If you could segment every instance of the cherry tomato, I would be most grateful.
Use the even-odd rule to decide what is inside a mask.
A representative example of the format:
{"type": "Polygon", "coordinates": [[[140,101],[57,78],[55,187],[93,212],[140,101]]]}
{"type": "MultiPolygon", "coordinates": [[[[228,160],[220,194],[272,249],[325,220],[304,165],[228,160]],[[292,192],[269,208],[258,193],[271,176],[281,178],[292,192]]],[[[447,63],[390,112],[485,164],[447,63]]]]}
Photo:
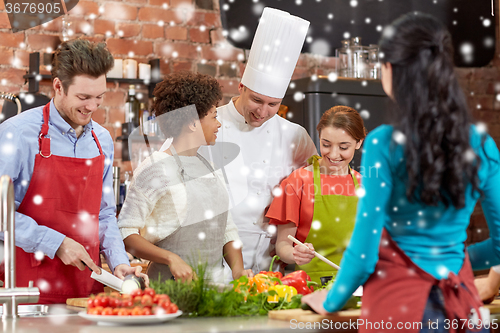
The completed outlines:
{"type": "Polygon", "coordinates": [[[163,315],[167,313],[163,308],[164,307],[158,306],[157,306],[153,308],[153,313],[156,315],[163,315]]]}
{"type": "Polygon", "coordinates": [[[178,306],[176,304],[172,303],[171,303],[169,307],[169,309],[168,313],[176,313],[178,310],[178,306]]]}
{"type": "Polygon", "coordinates": [[[170,297],[168,295],[164,294],[160,294],[159,297],[160,295],[160,299],[164,299],[169,301],[170,302],[171,302],[170,297]]]}
{"type": "Polygon", "coordinates": [[[142,299],[142,296],[135,296],[133,299],[133,304],[140,304],[142,299]]]}
{"type": "Polygon", "coordinates": [[[95,299],[94,297],[90,297],[89,299],[88,297],[87,304],[87,309],[90,309],[95,307],[95,302],[94,304],[95,299]]]}
{"type": "Polygon", "coordinates": [[[120,309],[118,308],[113,308],[112,311],[112,315],[116,315],[114,316],[118,315],[118,313],[120,309]]]}
{"type": "Polygon", "coordinates": [[[119,298],[111,297],[109,299],[109,306],[113,308],[117,308],[121,306],[122,301],[119,298]]]}
{"type": "Polygon", "coordinates": [[[155,295],[158,296],[157,303],[158,304],[162,301],[167,301],[169,303],[171,302],[170,297],[168,295],[164,294],[159,294],[161,295],[155,295]]]}
{"type": "Polygon", "coordinates": [[[125,299],[127,300],[122,300],[121,305],[124,308],[128,308],[133,306],[133,303],[131,299],[125,299]]]}
{"type": "Polygon", "coordinates": [[[101,315],[103,310],[103,307],[101,306],[96,306],[93,308],[88,310],[89,315],[90,314],[97,315],[101,315]]]}
{"type": "Polygon", "coordinates": [[[109,304],[109,297],[107,296],[97,296],[94,302],[95,306],[102,306],[103,308],[108,306],[109,304]]]}
{"type": "Polygon", "coordinates": [[[101,315],[113,315],[113,309],[111,307],[107,307],[103,309],[101,315]]]}
{"type": "Polygon", "coordinates": [[[137,316],[142,315],[142,309],[139,307],[134,307],[131,312],[132,317],[133,316],[137,316]]]}
{"type": "Polygon", "coordinates": [[[90,308],[92,309],[88,309],[87,312],[88,314],[93,315],[98,315],[100,314],[97,308],[90,308]]]}
{"type": "Polygon", "coordinates": [[[169,313],[170,305],[171,304],[170,299],[163,299],[161,300],[160,300],[158,305],[165,310],[166,313],[169,313]]]}
{"type": "Polygon", "coordinates": [[[154,298],[156,294],[154,289],[148,287],[147,289],[146,287],[143,293],[144,295],[148,295],[152,297],[153,298],[154,298]]]}
{"type": "Polygon", "coordinates": [[[118,311],[117,315],[120,316],[128,316],[130,314],[128,309],[124,308],[120,308],[118,311]]]}
{"type": "Polygon", "coordinates": [[[121,297],[121,294],[119,292],[115,291],[113,293],[112,291],[109,295],[110,297],[119,298],[121,297]]]}
{"type": "Polygon", "coordinates": [[[137,296],[141,296],[143,295],[143,291],[140,289],[137,289],[133,290],[130,294],[132,297],[133,298],[137,296]]]}
{"type": "Polygon", "coordinates": [[[151,308],[147,307],[145,307],[142,311],[142,315],[152,315],[152,311],[151,308]]]}
{"type": "Polygon", "coordinates": [[[146,294],[142,296],[141,303],[144,306],[152,306],[153,304],[153,300],[151,296],[147,294],[146,294]]]}

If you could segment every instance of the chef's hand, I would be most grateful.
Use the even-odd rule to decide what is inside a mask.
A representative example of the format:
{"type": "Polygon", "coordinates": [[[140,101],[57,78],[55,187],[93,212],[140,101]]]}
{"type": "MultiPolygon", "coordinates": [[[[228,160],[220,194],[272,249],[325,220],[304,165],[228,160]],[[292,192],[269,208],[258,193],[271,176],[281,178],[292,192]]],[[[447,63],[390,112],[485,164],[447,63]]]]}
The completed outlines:
{"type": "Polygon", "coordinates": [[[170,259],[169,267],[172,274],[175,280],[179,281],[188,282],[192,281],[194,274],[192,268],[183,260],[177,255],[174,254],[170,259]]]}
{"type": "Polygon", "coordinates": [[[61,260],[65,265],[71,265],[76,266],[79,270],[83,271],[85,269],[85,265],[98,274],[101,274],[101,269],[95,264],[90,256],[83,246],[79,243],[69,237],[65,237],[63,241],[60,246],[56,252],[56,254],[61,260]]]}
{"type": "Polygon", "coordinates": [[[314,311],[321,315],[325,315],[329,313],[324,309],[323,304],[325,300],[328,293],[327,289],[323,289],[307,295],[305,295],[301,298],[301,302],[304,303],[308,304],[314,311]]]}
{"type": "Polygon", "coordinates": [[[126,264],[120,264],[115,267],[114,271],[114,275],[119,278],[123,280],[127,275],[133,274],[144,279],[146,287],[149,287],[149,279],[147,275],[143,273],[141,273],[142,271],[142,267],[140,266],[132,267],[126,264]]]}
{"type": "Polygon", "coordinates": [[[308,263],[315,257],[314,252],[314,248],[312,244],[310,243],[303,243],[309,248],[303,247],[305,246],[298,245],[294,246],[293,251],[293,256],[294,260],[297,265],[304,265],[308,263]]]}
{"type": "Polygon", "coordinates": [[[241,277],[241,276],[245,276],[250,278],[254,276],[253,271],[250,269],[242,269],[244,270],[236,271],[232,271],[233,280],[235,280],[241,277]]]}

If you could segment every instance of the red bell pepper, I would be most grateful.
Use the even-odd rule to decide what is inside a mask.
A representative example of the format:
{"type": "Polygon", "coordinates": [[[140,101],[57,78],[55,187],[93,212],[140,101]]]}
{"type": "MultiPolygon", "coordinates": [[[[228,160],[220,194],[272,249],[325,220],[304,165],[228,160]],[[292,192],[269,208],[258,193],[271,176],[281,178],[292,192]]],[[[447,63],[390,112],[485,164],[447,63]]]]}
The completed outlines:
{"type": "Polygon", "coordinates": [[[295,287],[298,294],[305,295],[309,294],[309,293],[313,292],[313,288],[309,286],[312,284],[318,284],[311,281],[310,277],[308,276],[306,272],[302,270],[298,270],[291,273],[285,276],[281,280],[282,284],[295,287]]]}
{"type": "Polygon", "coordinates": [[[272,267],[274,263],[275,260],[279,260],[280,258],[279,256],[275,255],[272,260],[270,266],[269,271],[260,271],[259,274],[263,274],[268,276],[280,279],[283,278],[283,274],[280,272],[274,272],[272,271],[272,267]]]}

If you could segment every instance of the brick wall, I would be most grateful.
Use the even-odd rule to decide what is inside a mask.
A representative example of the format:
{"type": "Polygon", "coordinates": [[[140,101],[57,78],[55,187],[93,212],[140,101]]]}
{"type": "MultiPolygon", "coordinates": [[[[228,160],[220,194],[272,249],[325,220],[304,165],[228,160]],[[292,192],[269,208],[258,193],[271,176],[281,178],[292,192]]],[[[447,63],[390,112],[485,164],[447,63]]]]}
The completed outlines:
{"type": "MultiPolygon", "coordinates": [[[[217,0],[125,0],[121,1],[91,0],[82,0],[69,13],[76,35],[98,41],[106,41],[114,56],[120,58],[132,58],[144,63],[153,58],[161,58],[161,75],[183,70],[199,71],[216,77],[223,86],[224,101],[237,94],[237,86],[244,68],[245,54],[243,50],[232,47],[225,40],[221,24],[217,0]]],[[[43,65],[43,54],[52,52],[60,42],[61,18],[23,32],[12,33],[3,2],[0,0],[0,91],[19,93],[27,90],[23,77],[28,67],[29,52],[40,52],[43,65]]],[[[486,123],[490,133],[496,142],[500,144],[500,100],[495,99],[500,90],[500,61],[497,42],[497,53],[494,60],[485,68],[461,68],[457,70],[462,85],[468,97],[470,107],[475,118],[486,123]]],[[[108,129],[114,139],[121,135],[121,124],[125,118],[123,110],[128,85],[109,82],[102,109],[94,115],[94,120],[108,129]]],[[[333,70],[335,63],[334,59],[302,54],[294,74],[293,79],[314,75],[327,74],[333,70]]],[[[488,231],[481,209],[477,207],[472,217],[469,232],[469,241],[476,242],[487,237],[488,231]]],[[[115,165],[121,166],[122,170],[131,170],[130,163],[121,161],[121,143],[115,141],[115,165]]],[[[40,92],[52,97],[51,81],[40,81],[40,92]]],[[[138,90],[142,95],[142,102],[148,103],[147,86],[140,86],[138,90]]],[[[42,73],[49,74],[47,67],[41,66],[42,73]]]]}

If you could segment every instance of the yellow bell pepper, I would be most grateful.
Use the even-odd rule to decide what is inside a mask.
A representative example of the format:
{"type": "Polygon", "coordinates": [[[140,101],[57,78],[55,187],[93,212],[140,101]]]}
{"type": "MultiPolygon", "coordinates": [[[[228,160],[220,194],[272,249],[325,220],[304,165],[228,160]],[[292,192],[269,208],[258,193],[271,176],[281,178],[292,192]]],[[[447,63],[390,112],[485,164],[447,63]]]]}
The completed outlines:
{"type": "Polygon", "coordinates": [[[292,297],[296,295],[297,295],[297,291],[295,287],[284,285],[275,285],[270,287],[269,287],[268,291],[272,290],[276,291],[277,295],[272,296],[268,296],[268,300],[266,300],[270,303],[276,303],[278,302],[280,298],[285,298],[287,302],[290,302],[292,297]]]}

